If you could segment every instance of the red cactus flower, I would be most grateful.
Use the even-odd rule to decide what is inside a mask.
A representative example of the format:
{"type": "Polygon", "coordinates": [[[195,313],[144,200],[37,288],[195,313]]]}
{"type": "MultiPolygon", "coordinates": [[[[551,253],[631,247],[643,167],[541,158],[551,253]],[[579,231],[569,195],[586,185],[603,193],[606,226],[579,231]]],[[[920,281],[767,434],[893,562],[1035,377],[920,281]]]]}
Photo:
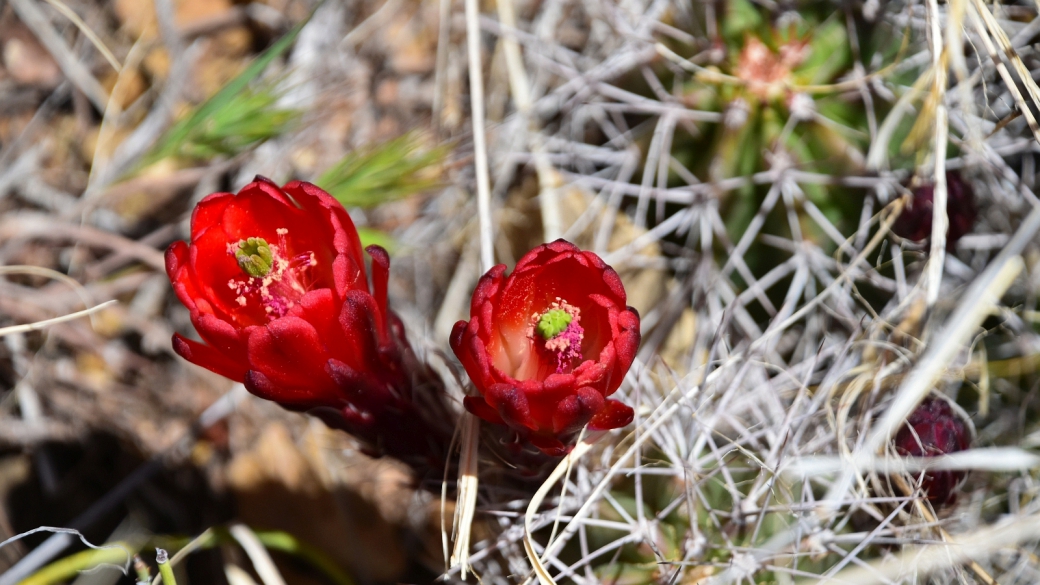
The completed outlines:
{"type": "MultiPolygon", "coordinates": [[[[951,251],[961,237],[971,232],[977,215],[972,187],[955,171],[948,171],[946,175],[947,187],[947,213],[949,224],[947,235],[947,249],[951,251]]],[[[892,232],[906,239],[916,241],[924,240],[930,237],[932,229],[934,190],[934,184],[926,183],[912,190],[912,197],[908,205],[893,224],[892,232]]]]}
{"type": "Polygon", "coordinates": [[[595,429],[620,428],[633,419],[633,409],[607,397],[618,389],[635,356],[640,340],[638,313],[626,304],[626,295],[618,274],[593,253],[583,251],[562,239],[533,249],[520,260],[511,275],[505,277],[505,265],[497,265],[481,278],[472,297],[470,322],[461,321],[455,324],[449,343],[482,396],[465,398],[466,409],[488,422],[504,424],[548,455],[564,455],[577,432],[586,424],[595,429]]]}
{"type": "MultiPolygon", "coordinates": [[[[895,448],[901,455],[931,457],[964,450],[968,448],[971,440],[972,433],[969,427],[970,422],[954,411],[949,402],[943,398],[929,397],[912,412],[904,425],[895,437],[895,448]]],[[[923,475],[921,489],[936,506],[943,506],[953,503],[956,498],[955,492],[965,478],[965,471],[929,471],[923,475]]]]}
{"type": "Polygon", "coordinates": [[[190,311],[191,320],[204,343],[174,335],[174,351],[191,362],[243,383],[250,392],[294,410],[311,410],[335,426],[346,429],[377,449],[398,456],[416,455],[428,438],[400,430],[421,428],[423,421],[409,418],[415,411],[412,394],[418,370],[398,319],[388,308],[387,291],[390,258],[378,245],[366,248],[372,260],[372,289],[368,283],[360,240],[348,213],[328,193],[309,183],[293,182],[282,188],[259,176],[237,194],[215,193],[202,200],[192,214],[190,243],[176,242],[166,251],[166,267],[176,295],[190,311]]]}

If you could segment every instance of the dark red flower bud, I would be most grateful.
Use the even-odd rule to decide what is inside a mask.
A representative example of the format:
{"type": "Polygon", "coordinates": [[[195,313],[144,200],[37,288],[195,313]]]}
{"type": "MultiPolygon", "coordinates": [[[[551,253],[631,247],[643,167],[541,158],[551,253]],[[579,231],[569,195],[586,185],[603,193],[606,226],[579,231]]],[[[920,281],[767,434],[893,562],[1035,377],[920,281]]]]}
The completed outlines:
{"type": "MultiPolygon", "coordinates": [[[[971,231],[977,215],[977,211],[971,186],[955,171],[948,171],[946,175],[947,187],[947,213],[949,224],[947,235],[947,249],[952,250],[959,239],[971,231]]],[[[928,239],[932,232],[934,184],[927,183],[913,189],[911,199],[891,228],[893,233],[908,240],[919,241],[928,239]]]]}
{"type": "MultiPolygon", "coordinates": [[[[906,423],[897,434],[894,441],[897,452],[906,456],[928,457],[937,456],[964,450],[969,447],[972,436],[970,422],[954,410],[945,398],[929,397],[916,408],[908,418],[906,423]]],[[[923,475],[921,489],[936,506],[942,506],[955,502],[955,492],[967,475],[962,471],[929,471],[923,475]]]]}
{"type": "MultiPolygon", "coordinates": [[[[309,410],[369,443],[372,448],[400,457],[422,455],[430,439],[422,432],[445,432],[427,429],[413,401],[413,387],[426,371],[417,364],[404,337],[402,324],[388,308],[387,291],[389,256],[378,245],[367,248],[372,261],[372,285],[370,290],[359,236],[346,210],[326,192],[309,183],[293,182],[282,188],[259,176],[237,194],[215,193],[202,200],[192,214],[190,243],[174,242],[166,252],[166,268],[176,294],[187,309],[204,344],[174,335],[174,350],[187,360],[244,384],[250,392],[294,410],[309,410]]],[[[450,421],[440,421],[450,429],[450,421]]]]}
{"type": "Polygon", "coordinates": [[[465,398],[466,409],[488,422],[506,425],[548,455],[567,454],[578,431],[587,424],[594,429],[614,429],[628,424],[633,419],[633,409],[607,397],[618,389],[635,356],[640,338],[638,313],[626,304],[626,294],[617,273],[592,252],[583,251],[563,239],[534,248],[519,261],[513,273],[506,277],[504,264],[495,267],[480,279],[472,299],[470,320],[456,323],[449,341],[481,396],[465,398]]]}

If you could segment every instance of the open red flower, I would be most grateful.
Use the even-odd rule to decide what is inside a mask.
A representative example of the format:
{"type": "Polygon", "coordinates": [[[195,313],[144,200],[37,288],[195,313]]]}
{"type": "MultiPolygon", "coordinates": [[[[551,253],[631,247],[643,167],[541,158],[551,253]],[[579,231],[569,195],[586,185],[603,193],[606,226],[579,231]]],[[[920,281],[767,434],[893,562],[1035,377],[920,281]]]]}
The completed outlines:
{"type": "Polygon", "coordinates": [[[166,268],[176,294],[189,311],[203,344],[175,334],[174,350],[187,360],[244,384],[250,392],[294,410],[313,411],[331,424],[346,429],[379,450],[398,456],[416,455],[430,438],[401,430],[423,431],[412,394],[419,368],[404,337],[402,324],[388,308],[387,291],[389,256],[378,245],[366,248],[372,260],[372,285],[370,290],[358,234],[346,210],[326,192],[309,183],[293,182],[282,188],[259,176],[237,194],[215,193],[202,200],[192,214],[190,243],[174,242],[166,252],[166,268]]]}
{"type": "Polygon", "coordinates": [[[449,343],[482,396],[465,398],[466,409],[487,421],[506,425],[548,455],[562,455],[569,451],[574,435],[587,424],[594,429],[620,428],[633,419],[633,409],[607,397],[618,389],[635,356],[640,340],[638,313],[626,304],[626,294],[617,273],[592,252],[583,251],[563,239],[534,248],[519,261],[513,273],[506,277],[504,264],[496,266],[481,278],[472,297],[470,322],[461,321],[455,324],[449,343]]]}

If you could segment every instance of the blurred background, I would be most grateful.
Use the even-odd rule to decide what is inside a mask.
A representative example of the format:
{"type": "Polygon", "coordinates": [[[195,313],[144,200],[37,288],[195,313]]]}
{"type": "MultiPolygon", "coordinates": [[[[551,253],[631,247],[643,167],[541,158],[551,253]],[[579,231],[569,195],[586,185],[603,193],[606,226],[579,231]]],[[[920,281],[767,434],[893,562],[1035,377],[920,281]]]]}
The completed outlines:
{"type": "MultiPolygon", "coordinates": [[[[348,207],[365,243],[379,243],[392,253],[391,304],[406,323],[414,347],[459,399],[468,383],[446,343],[453,323],[468,316],[470,294],[481,272],[477,196],[491,202],[494,258],[510,267],[531,247],[561,236],[597,253],[618,270],[642,319],[643,346],[618,398],[637,409],[636,423],[603,438],[533,515],[534,546],[560,583],[796,583],[835,577],[849,582],[1032,583],[1040,581],[1037,456],[1040,434],[1036,164],[1040,22],[1035,4],[951,1],[395,0],[0,0],[0,327],[31,323],[116,301],[89,316],[41,328],[5,329],[0,350],[0,541],[42,527],[72,527],[82,535],[38,531],[0,546],[0,583],[135,583],[123,549],[138,553],[153,576],[156,546],[170,550],[181,583],[422,583],[461,580],[460,566],[450,561],[455,476],[416,479],[398,461],[366,457],[351,437],[259,399],[172,354],[172,333],[197,337],[164,272],[163,250],[188,235],[189,211],[207,193],[239,190],[255,176],[316,182],[348,207]],[[915,474],[847,463],[870,443],[887,412],[901,420],[928,392],[949,402],[982,451],[959,468],[972,470],[950,502],[923,499],[915,474]],[[932,204],[945,198],[950,231],[934,242],[932,204]]],[[[484,583],[521,583],[533,577],[524,546],[524,515],[538,482],[515,482],[491,449],[482,452],[481,485],[471,538],[472,570],[484,583]]]]}

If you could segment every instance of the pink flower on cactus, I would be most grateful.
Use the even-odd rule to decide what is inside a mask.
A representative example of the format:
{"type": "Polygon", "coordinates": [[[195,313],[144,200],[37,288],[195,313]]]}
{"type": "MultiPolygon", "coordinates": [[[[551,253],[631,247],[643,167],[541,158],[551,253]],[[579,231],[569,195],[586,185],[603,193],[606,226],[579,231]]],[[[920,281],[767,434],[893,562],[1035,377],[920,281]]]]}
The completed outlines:
{"type": "Polygon", "coordinates": [[[633,418],[632,408],[607,398],[618,389],[636,354],[640,338],[638,313],[626,304],[626,294],[617,273],[592,252],[583,251],[562,239],[536,248],[524,256],[507,278],[504,265],[496,266],[480,279],[472,299],[470,320],[456,323],[451,336],[451,345],[481,396],[465,398],[466,409],[488,422],[506,425],[548,455],[567,454],[577,432],[587,424],[593,429],[612,429],[627,425],[633,418]]]}

